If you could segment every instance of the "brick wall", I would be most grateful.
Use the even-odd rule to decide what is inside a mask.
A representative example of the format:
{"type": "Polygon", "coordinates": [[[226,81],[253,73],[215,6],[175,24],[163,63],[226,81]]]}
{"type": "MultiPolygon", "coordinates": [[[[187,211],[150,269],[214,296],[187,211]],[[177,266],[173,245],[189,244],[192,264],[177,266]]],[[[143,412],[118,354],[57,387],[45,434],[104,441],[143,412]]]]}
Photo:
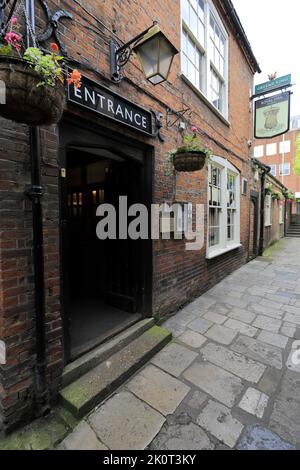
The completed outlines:
{"type": "MultiPolygon", "coordinates": [[[[180,55],[176,56],[168,82],[155,88],[144,79],[137,59],[133,56],[125,69],[125,78],[120,85],[113,85],[109,79],[109,40],[113,32],[125,42],[150,25],[154,19],[158,20],[163,31],[179,50],[180,46],[180,3],[169,0],[120,1],[116,0],[78,2],[74,0],[48,1],[51,11],[63,8],[73,13],[74,21],[64,20],[59,24],[59,32],[71,58],[81,64],[76,66],[85,75],[105,85],[130,100],[149,109],[162,112],[165,118],[168,107],[177,110],[189,107],[192,112],[191,123],[200,129],[203,144],[209,146],[215,155],[227,158],[249,182],[251,175],[247,142],[252,136],[252,123],[249,108],[249,89],[252,89],[253,72],[235,36],[232,25],[225,19],[220,1],[215,2],[229,33],[229,123],[224,122],[182,79],[180,72],[180,55]]],[[[23,194],[30,180],[28,128],[1,120],[0,143],[1,250],[0,255],[0,335],[6,342],[8,349],[8,363],[0,368],[0,401],[5,428],[10,428],[33,413],[35,346],[32,250],[32,224],[31,203],[23,194]]],[[[206,247],[198,252],[186,252],[184,241],[162,240],[153,243],[153,312],[162,315],[169,313],[208,289],[247,260],[249,233],[249,194],[241,196],[241,248],[212,260],[205,259],[206,247]]],[[[41,129],[43,154],[42,167],[42,178],[45,194],[43,199],[45,250],[47,358],[47,373],[51,396],[55,400],[63,366],[62,327],[60,308],[59,210],[58,126],[41,129]]],[[[181,201],[207,204],[207,166],[203,171],[192,174],[174,174],[166,153],[182,142],[177,126],[162,131],[166,143],[144,137],[68,104],[66,112],[69,116],[86,120],[144,142],[154,147],[154,203],[181,201]]],[[[37,24],[44,25],[43,12],[39,11],[37,24]]]]}

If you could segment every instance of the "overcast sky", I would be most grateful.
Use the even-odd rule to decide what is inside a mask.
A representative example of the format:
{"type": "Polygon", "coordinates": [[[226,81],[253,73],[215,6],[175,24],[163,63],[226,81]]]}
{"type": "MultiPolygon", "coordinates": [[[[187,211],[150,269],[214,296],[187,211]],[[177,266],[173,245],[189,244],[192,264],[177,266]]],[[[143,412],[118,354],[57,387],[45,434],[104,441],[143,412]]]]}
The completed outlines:
{"type": "Polygon", "coordinates": [[[294,93],[292,97],[292,115],[300,114],[300,0],[233,0],[234,5],[238,13],[249,40],[250,40],[253,50],[262,70],[262,74],[257,74],[255,78],[255,83],[261,83],[268,80],[268,75],[277,71],[279,76],[292,73],[292,82],[296,84],[292,89],[294,93]]]}

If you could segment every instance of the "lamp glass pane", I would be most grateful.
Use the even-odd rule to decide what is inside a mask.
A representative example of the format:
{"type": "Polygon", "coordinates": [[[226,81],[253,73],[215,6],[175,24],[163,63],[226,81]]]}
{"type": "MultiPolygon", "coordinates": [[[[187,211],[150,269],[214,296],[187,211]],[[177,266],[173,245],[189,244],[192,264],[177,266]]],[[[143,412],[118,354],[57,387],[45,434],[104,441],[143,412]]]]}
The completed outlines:
{"type": "Polygon", "coordinates": [[[160,74],[167,79],[170,68],[174,54],[172,46],[163,38],[161,36],[160,41],[160,53],[159,70],[160,74]]]}
{"type": "Polygon", "coordinates": [[[137,49],[138,54],[144,70],[146,77],[148,77],[157,73],[158,73],[158,62],[159,46],[159,42],[158,38],[153,38],[143,44],[139,47],[137,49]]]}
{"type": "Polygon", "coordinates": [[[160,75],[157,74],[152,77],[148,79],[153,85],[156,85],[165,81],[165,78],[160,75]]]}

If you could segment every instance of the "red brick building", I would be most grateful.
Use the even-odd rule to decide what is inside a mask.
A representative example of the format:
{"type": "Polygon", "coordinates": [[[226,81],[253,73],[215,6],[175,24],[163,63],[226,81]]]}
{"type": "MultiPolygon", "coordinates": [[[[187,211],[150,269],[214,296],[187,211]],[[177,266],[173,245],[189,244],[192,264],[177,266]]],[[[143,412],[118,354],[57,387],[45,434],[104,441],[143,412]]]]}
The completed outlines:
{"type": "MultiPolygon", "coordinates": [[[[207,0],[108,2],[65,0],[61,1],[49,0],[47,4],[53,14],[63,7],[73,18],[62,17],[58,24],[58,36],[65,47],[70,66],[75,67],[96,86],[110,94],[114,93],[147,112],[161,113],[163,127],[159,130],[163,140],[68,100],[62,121],[56,126],[40,128],[35,138],[40,139],[43,198],[43,233],[44,237],[46,384],[51,404],[56,402],[64,367],[76,357],[143,317],[161,318],[198,296],[248,260],[251,164],[248,144],[252,134],[252,117],[249,104],[254,75],[259,68],[231,1],[207,0]],[[129,200],[146,204],[183,202],[204,205],[204,247],[195,251],[186,251],[186,240],[158,240],[154,241],[98,240],[96,236],[96,207],[101,202],[111,202],[121,195],[127,195],[129,200]],[[110,67],[110,39],[123,44],[150,26],[157,19],[162,31],[180,52],[174,59],[168,81],[155,87],[146,80],[137,57],[132,56],[123,71],[124,79],[118,84],[112,83],[110,67]],[[200,140],[214,155],[202,171],[191,173],[176,173],[167,153],[182,142],[180,123],[197,126],[200,140]],[[187,110],[183,117],[177,112],[187,110]]],[[[0,367],[0,398],[3,427],[10,430],[17,422],[32,418],[36,408],[36,378],[37,344],[43,349],[43,338],[37,337],[36,291],[34,281],[32,216],[32,204],[26,193],[31,181],[30,159],[34,136],[27,126],[1,119],[0,134],[0,338],[6,352],[6,361],[0,367]]],[[[41,2],[36,1],[37,31],[46,29],[46,15],[41,2]]]]}
{"type": "MultiPolygon", "coordinates": [[[[272,139],[259,139],[255,141],[254,148],[254,157],[259,158],[262,163],[271,167],[271,174],[275,177],[291,191],[295,194],[296,199],[300,199],[300,177],[294,174],[294,168],[296,153],[296,140],[299,135],[300,125],[300,118],[295,117],[291,119],[291,130],[282,136],[279,136],[272,139]]],[[[293,214],[300,214],[300,202],[294,201],[292,209],[293,214]]]]}

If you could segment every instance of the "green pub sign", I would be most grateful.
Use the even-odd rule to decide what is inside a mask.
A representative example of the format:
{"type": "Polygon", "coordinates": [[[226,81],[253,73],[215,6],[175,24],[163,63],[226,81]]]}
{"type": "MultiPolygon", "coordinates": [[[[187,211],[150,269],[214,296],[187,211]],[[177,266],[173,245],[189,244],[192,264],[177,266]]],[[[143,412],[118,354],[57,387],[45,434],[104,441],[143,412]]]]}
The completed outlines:
{"type": "Polygon", "coordinates": [[[255,95],[263,94],[271,91],[274,90],[286,87],[291,85],[292,78],[291,74],[289,74],[278,78],[255,86],[255,95]]]}

